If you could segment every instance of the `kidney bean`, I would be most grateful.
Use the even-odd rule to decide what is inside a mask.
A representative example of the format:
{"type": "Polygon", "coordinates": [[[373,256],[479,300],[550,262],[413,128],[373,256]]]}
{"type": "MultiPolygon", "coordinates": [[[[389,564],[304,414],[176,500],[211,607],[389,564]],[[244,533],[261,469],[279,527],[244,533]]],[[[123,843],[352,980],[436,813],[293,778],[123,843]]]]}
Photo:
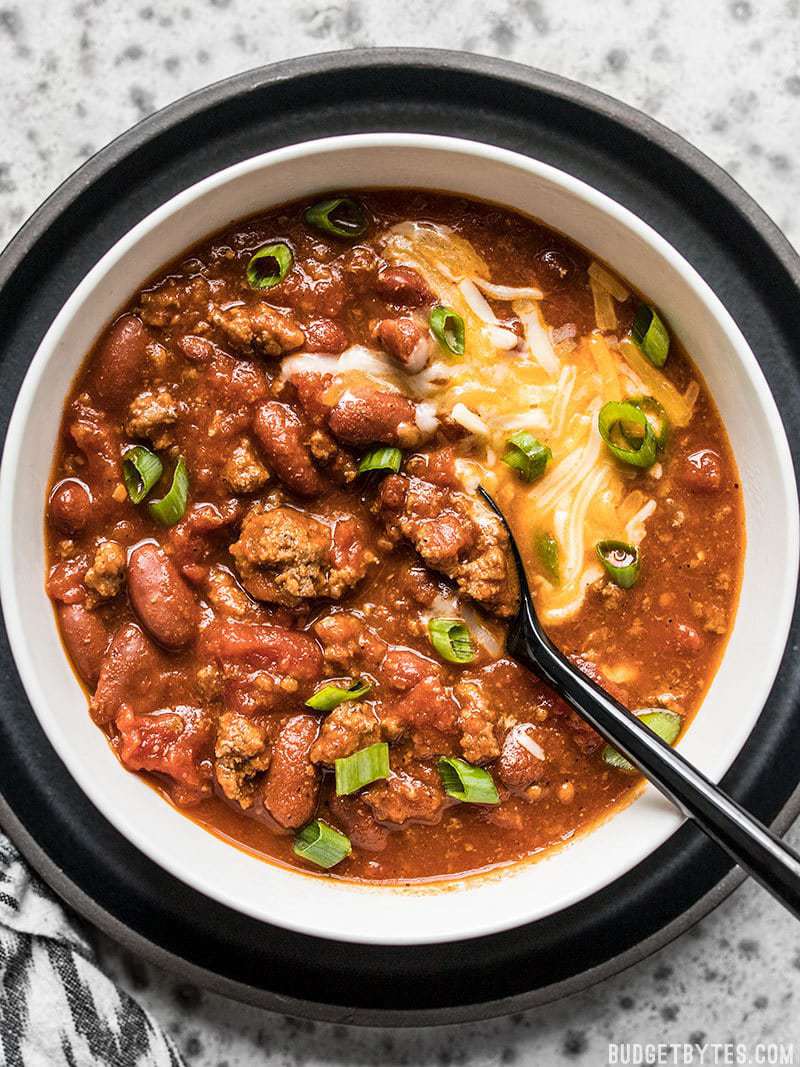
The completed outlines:
{"type": "Polygon", "coordinates": [[[339,354],[348,347],[348,340],[347,335],[341,326],[332,319],[316,319],[303,327],[305,338],[305,351],[312,352],[339,354]]]}
{"type": "MultiPolygon", "coordinates": [[[[519,734],[527,724],[521,724],[509,731],[504,740],[500,756],[496,764],[498,776],[503,785],[512,790],[524,790],[544,777],[547,763],[533,754],[519,741],[519,734]]],[[[527,729],[527,734],[532,742],[534,739],[533,729],[527,729]]]]}
{"type": "Polygon", "coordinates": [[[194,335],[185,335],[177,340],[176,345],[181,355],[191,362],[202,364],[210,363],[217,355],[222,354],[222,350],[212,342],[205,338],[194,335]]]}
{"type": "Polygon", "coordinates": [[[83,530],[87,524],[90,516],[92,499],[91,492],[86,484],[74,478],[64,478],[53,489],[48,500],[49,516],[54,526],[64,533],[71,536],[83,530]]]}
{"type": "Polygon", "coordinates": [[[692,490],[705,493],[716,492],[721,488],[722,480],[722,465],[720,456],[714,450],[703,448],[684,457],[681,464],[679,476],[682,483],[692,490]]]}
{"type": "Polygon", "coordinates": [[[319,724],[316,717],[304,714],[292,717],[282,726],[273,748],[271,765],[262,795],[264,806],[276,822],[284,828],[293,829],[301,827],[312,818],[316,809],[320,781],[319,772],[310,759],[310,750],[318,734],[319,724]]]}
{"type": "Polygon", "coordinates": [[[350,390],[342,396],[332,410],[328,420],[329,429],[334,436],[344,443],[357,446],[377,444],[414,446],[421,440],[421,434],[416,424],[414,403],[397,393],[375,390],[362,390],[357,393],[350,390]]]}
{"type": "Polygon", "coordinates": [[[196,636],[199,620],[199,612],[194,596],[172,561],[160,547],[151,543],[145,543],[130,554],[128,573],[128,592],[133,607],[142,624],[154,639],[167,648],[179,648],[189,643],[196,636]]]}
{"type": "Polygon", "coordinates": [[[309,451],[305,443],[306,427],[296,412],[289,406],[277,401],[270,401],[257,408],[254,424],[254,428],[270,466],[277,477],[293,492],[300,496],[309,497],[318,495],[325,491],[328,484],[313,464],[309,451]]]}
{"type": "Polygon", "coordinates": [[[427,363],[431,351],[430,339],[417,322],[410,318],[403,317],[396,319],[383,319],[374,330],[376,339],[389,355],[393,357],[412,373],[418,373],[427,363]]]}
{"type": "Polygon", "coordinates": [[[333,795],[327,800],[331,813],[350,839],[353,846],[372,852],[380,852],[386,847],[390,831],[377,822],[367,804],[358,795],[338,797],[333,795]]]}
{"type": "Polygon", "coordinates": [[[127,705],[138,713],[145,713],[158,707],[162,702],[164,691],[164,676],[167,666],[164,656],[150,641],[136,623],[126,623],[120,627],[114,635],[103,659],[95,692],[90,705],[90,711],[96,722],[102,725],[114,719],[123,705],[127,705]]]}
{"type": "Polygon", "coordinates": [[[564,251],[549,249],[535,255],[537,279],[544,290],[551,292],[558,291],[566,287],[576,269],[572,260],[564,251]]]}
{"type": "Polygon", "coordinates": [[[375,291],[389,303],[409,307],[423,306],[433,303],[434,295],[421,275],[414,269],[407,267],[400,266],[383,268],[376,277],[374,285],[375,291]]]}
{"type": "Polygon", "coordinates": [[[79,556],[54,564],[50,569],[46,583],[46,591],[51,598],[63,604],[73,604],[84,601],[86,595],[86,589],[84,585],[84,578],[90,566],[88,556],[79,556]]]}
{"type": "Polygon", "coordinates": [[[622,686],[608,679],[596,663],[579,655],[569,656],[574,665],[580,669],[583,673],[625,707],[630,707],[630,695],[622,686]]]}
{"type": "Polygon", "coordinates": [[[400,512],[405,506],[409,491],[410,485],[409,479],[403,475],[392,474],[383,479],[377,494],[376,503],[379,512],[400,512]]]}
{"type": "Polygon", "coordinates": [[[430,566],[439,567],[457,561],[459,557],[463,557],[475,545],[478,531],[475,525],[467,516],[455,511],[442,511],[439,515],[421,521],[418,525],[415,540],[419,552],[430,566]]]}
{"type": "Polygon", "coordinates": [[[269,624],[234,622],[213,623],[207,629],[203,637],[210,653],[223,661],[246,661],[255,665],[273,668],[281,676],[294,678],[302,682],[316,681],[322,673],[323,665],[322,655],[319,647],[313,639],[304,633],[269,624]]]}
{"type": "Polygon", "coordinates": [[[104,403],[116,403],[129,396],[136,387],[145,367],[146,350],[151,338],[146,328],[138,318],[128,313],[118,319],[106,334],[94,358],[94,367],[91,383],[93,394],[104,403]]]}
{"type": "Polygon", "coordinates": [[[670,635],[674,644],[682,651],[693,653],[699,652],[703,645],[703,639],[701,634],[692,626],[686,623],[676,620],[672,620],[670,624],[670,635]]]}
{"type": "Polygon", "coordinates": [[[300,408],[307,419],[315,428],[324,426],[332,408],[325,400],[325,395],[332,383],[332,376],[327,374],[300,373],[292,376],[290,381],[295,390],[300,408]]]}
{"type": "Polygon", "coordinates": [[[103,623],[96,613],[88,610],[80,603],[58,605],[58,616],[62,637],[68,653],[82,680],[92,689],[96,687],[100,673],[101,667],[109,642],[109,635],[103,623]]]}

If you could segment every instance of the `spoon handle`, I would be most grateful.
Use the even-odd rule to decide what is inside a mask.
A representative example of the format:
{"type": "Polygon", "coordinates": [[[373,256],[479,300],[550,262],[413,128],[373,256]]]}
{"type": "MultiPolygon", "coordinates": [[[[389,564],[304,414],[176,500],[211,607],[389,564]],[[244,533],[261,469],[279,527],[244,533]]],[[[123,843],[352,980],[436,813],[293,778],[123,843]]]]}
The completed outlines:
{"type": "Polygon", "coordinates": [[[504,515],[488,492],[479,486],[477,492],[505,526],[519,582],[520,604],[518,613],[508,629],[507,646],[509,654],[539,675],[586,721],[633,764],[669,799],[796,917],[800,919],[800,856],[662,740],[642,722],[572,664],[552,643],[538,620],[518,545],[504,515]]]}
{"type": "Polygon", "coordinates": [[[563,657],[541,631],[535,638],[535,648],[529,648],[530,638],[518,637],[522,647],[509,651],[552,685],[565,701],[626,757],[667,797],[794,915],[800,919],[800,856],[791,848],[665,743],[651,730],[563,657]]]}

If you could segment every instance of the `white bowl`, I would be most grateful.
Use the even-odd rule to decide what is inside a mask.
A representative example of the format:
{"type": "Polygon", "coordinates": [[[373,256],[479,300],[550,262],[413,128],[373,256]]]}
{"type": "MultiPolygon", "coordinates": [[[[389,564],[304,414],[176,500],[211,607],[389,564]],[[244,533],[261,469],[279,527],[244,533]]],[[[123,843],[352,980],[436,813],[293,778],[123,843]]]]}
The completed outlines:
{"type": "Polygon", "coordinates": [[[0,592],[11,647],[28,697],[51,743],[85,793],[122,834],[167,871],[214,899],[251,916],[304,933],[364,943],[407,944],[456,940],[490,933],[532,921],[575,903],[628,872],[677,830],[683,818],[650,787],[614,818],[537,863],[522,863],[496,876],[467,878],[435,887],[407,889],[358,886],[285,870],[222,842],[173,809],[139,778],[125,771],[88,715],[86,700],[66,659],[44,587],[43,507],[63,402],[85,353],[138,286],[162,265],[228,222],[320,191],[385,186],[427,187],[492,200],[542,220],[592,251],[647,293],[659,306],[700,367],[720,409],[738,461],[745,497],[748,545],[739,611],[724,658],[702,708],[679,746],[684,755],[715,781],[723,775],[745,742],[763,708],[784,650],[793,608],[798,564],[797,494],[788,446],[776,406],[754,357],[729,314],[702,279],[666,241],[626,209],[567,174],[516,153],[466,141],[425,135],[367,134],[309,142],[249,159],[194,185],[143,220],[102,258],[72,295],[45,336],[23,383],[8,431],[0,480],[1,549],[0,592]]]}

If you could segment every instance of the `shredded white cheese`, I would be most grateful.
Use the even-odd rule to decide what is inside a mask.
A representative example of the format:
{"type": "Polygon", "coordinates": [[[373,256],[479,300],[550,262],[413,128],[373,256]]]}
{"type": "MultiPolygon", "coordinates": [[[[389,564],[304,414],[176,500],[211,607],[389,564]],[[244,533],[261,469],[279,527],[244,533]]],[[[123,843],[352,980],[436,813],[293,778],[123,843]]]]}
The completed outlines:
{"type": "Polygon", "coordinates": [[[455,404],[451,412],[451,419],[466,429],[471,433],[481,437],[488,437],[490,432],[489,428],[481,418],[462,403],[455,404]]]}

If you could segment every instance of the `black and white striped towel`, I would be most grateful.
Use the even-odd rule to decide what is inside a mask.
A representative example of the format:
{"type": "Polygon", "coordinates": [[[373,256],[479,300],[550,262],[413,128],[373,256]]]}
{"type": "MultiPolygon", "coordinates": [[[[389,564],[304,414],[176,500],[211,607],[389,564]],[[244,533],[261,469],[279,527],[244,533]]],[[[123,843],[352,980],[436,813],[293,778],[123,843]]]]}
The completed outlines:
{"type": "Polygon", "coordinates": [[[180,1067],[184,1062],[165,1033],[134,999],[119,989],[98,969],[91,947],[77,925],[45,885],[31,871],[5,836],[0,833],[0,1050],[4,1067],[169,1067],[180,1067]]]}

